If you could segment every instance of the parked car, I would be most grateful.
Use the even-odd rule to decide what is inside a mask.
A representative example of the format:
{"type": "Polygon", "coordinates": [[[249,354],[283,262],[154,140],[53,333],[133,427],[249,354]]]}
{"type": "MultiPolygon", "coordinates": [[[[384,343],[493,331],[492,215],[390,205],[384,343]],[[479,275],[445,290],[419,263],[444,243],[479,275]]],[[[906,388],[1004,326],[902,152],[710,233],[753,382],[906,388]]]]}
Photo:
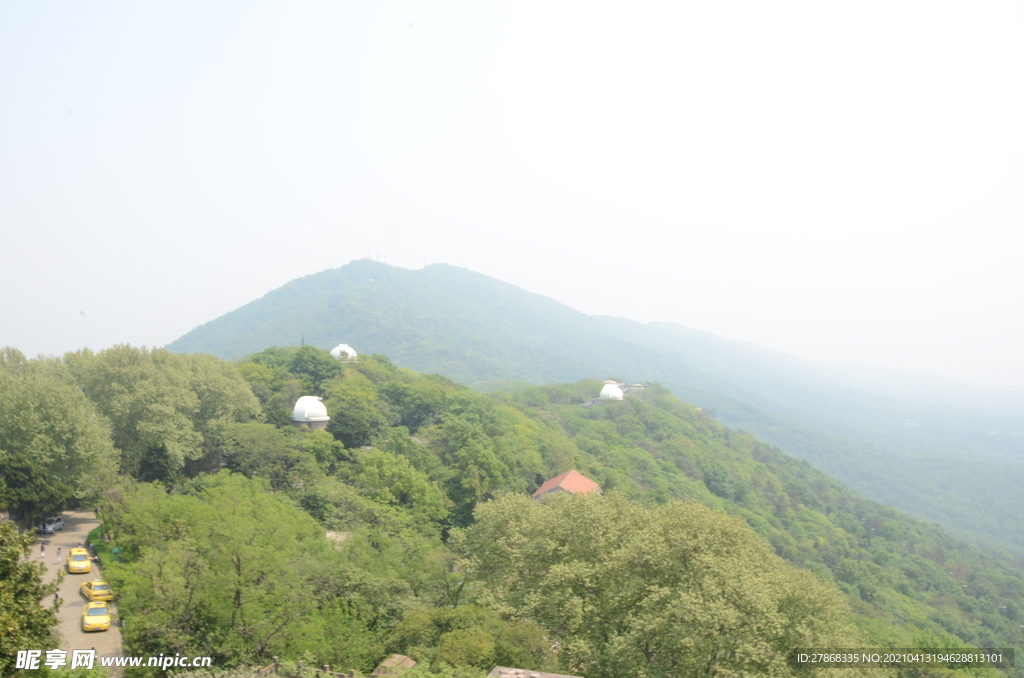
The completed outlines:
{"type": "Polygon", "coordinates": [[[91,562],[87,549],[75,547],[70,549],[67,559],[67,569],[68,573],[89,573],[91,570],[91,562]]]}
{"type": "Polygon", "coordinates": [[[63,530],[64,524],[61,516],[55,516],[53,517],[47,517],[40,525],[37,530],[37,533],[41,535],[51,535],[59,530],[63,530]]]}
{"type": "Polygon", "coordinates": [[[111,612],[106,602],[88,602],[83,613],[82,626],[82,631],[97,631],[108,630],[111,625],[111,612]]]}
{"type": "Polygon", "coordinates": [[[106,582],[100,579],[96,579],[83,584],[80,590],[83,595],[90,601],[103,601],[112,600],[114,596],[111,586],[106,582]]]}

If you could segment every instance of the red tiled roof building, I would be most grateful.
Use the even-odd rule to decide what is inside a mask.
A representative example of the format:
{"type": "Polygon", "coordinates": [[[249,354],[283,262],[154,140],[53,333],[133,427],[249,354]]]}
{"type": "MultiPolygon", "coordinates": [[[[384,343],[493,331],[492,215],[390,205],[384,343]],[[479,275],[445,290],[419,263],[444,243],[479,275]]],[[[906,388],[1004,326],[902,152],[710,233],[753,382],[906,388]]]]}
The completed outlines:
{"type": "Polygon", "coordinates": [[[600,492],[599,485],[575,470],[570,470],[547,481],[532,495],[534,499],[538,499],[543,495],[565,491],[573,493],[579,493],[600,492]]]}

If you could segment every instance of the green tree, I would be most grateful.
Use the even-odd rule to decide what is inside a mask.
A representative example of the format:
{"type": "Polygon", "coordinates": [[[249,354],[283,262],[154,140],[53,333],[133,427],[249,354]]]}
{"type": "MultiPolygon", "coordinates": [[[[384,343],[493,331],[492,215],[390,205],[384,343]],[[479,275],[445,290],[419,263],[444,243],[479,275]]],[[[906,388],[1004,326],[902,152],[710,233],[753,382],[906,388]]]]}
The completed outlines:
{"type": "Polygon", "coordinates": [[[384,450],[356,450],[356,468],[352,480],[363,489],[364,495],[379,503],[405,508],[420,520],[442,521],[447,515],[446,499],[441,490],[429,480],[427,476],[413,467],[407,459],[384,450]]]}
{"type": "Polygon", "coordinates": [[[408,459],[413,466],[424,473],[432,480],[447,480],[450,476],[450,472],[443,464],[441,460],[422,440],[414,440],[409,434],[407,428],[400,426],[389,429],[388,438],[380,443],[381,448],[408,459]]]}
{"type": "Polygon", "coordinates": [[[287,369],[291,362],[294,349],[272,346],[249,356],[248,360],[271,369],[276,369],[280,368],[287,369]]]}
{"type": "Polygon", "coordinates": [[[300,440],[301,448],[313,456],[322,470],[326,473],[333,473],[337,471],[342,463],[350,458],[345,452],[343,444],[339,441],[335,440],[331,434],[323,430],[313,430],[305,433],[300,440]]]}
{"type": "Polygon", "coordinates": [[[166,480],[180,473],[187,462],[198,460],[215,448],[217,434],[232,422],[254,420],[260,416],[259,404],[248,385],[230,364],[205,355],[176,355],[162,349],[151,350],[120,345],[96,354],[86,350],[66,355],[65,361],[76,375],[87,395],[109,419],[113,426],[113,441],[122,452],[121,469],[142,480],[166,480]]]}
{"type": "Polygon", "coordinates": [[[64,510],[68,500],[74,493],[73,487],[49,473],[43,465],[36,463],[25,454],[10,453],[0,450],[0,504],[9,508],[13,515],[31,519],[33,523],[40,517],[57,514],[64,510]]]}
{"type": "Polygon", "coordinates": [[[289,372],[301,379],[309,394],[323,395],[323,389],[327,383],[341,374],[342,370],[342,363],[324,350],[307,345],[295,348],[288,365],[289,372]]]}
{"type": "Polygon", "coordinates": [[[255,355],[238,365],[238,371],[248,383],[261,404],[266,421],[278,426],[289,425],[296,400],[308,391],[301,380],[287,370],[288,354],[285,349],[268,349],[255,355]]]}
{"type": "Polygon", "coordinates": [[[9,676],[23,674],[14,668],[18,650],[33,649],[46,649],[54,646],[50,631],[57,623],[57,606],[45,606],[44,599],[55,592],[57,584],[44,585],[41,580],[46,568],[42,564],[28,560],[33,539],[29,534],[19,535],[13,522],[0,521],[0,675],[9,676]]]}
{"type": "Polygon", "coordinates": [[[532,622],[524,620],[508,621],[492,610],[475,605],[464,605],[456,607],[417,608],[409,611],[395,629],[390,640],[391,649],[428,664],[436,670],[446,667],[473,667],[487,670],[496,664],[534,670],[550,670],[556,666],[551,643],[543,629],[532,622]]]}
{"type": "Polygon", "coordinates": [[[251,423],[230,425],[221,435],[221,451],[228,468],[251,478],[264,478],[273,491],[301,491],[313,485],[324,473],[315,455],[306,450],[302,434],[290,428],[280,429],[269,424],[251,423]]]}
{"type": "Polygon", "coordinates": [[[198,458],[202,453],[202,437],[192,424],[192,413],[199,409],[198,397],[188,388],[189,375],[181,361],[167,351],[152,351],[120,345],[96,354],[86,350],[64,356],[65,360],[77,375],[87,395],[109,419],[113,426],[113,442],[122,453],[121,468],[139,479],[164,479],[182,467],[186,460],[198,458]]]}
{"type": "Polygon", "coordinates": [[[724,498],[732,498],[734,491],[732,480],[727,471],[719,461],[712,460],[703,465],[702,470],[703,480],[708,489],[717,496],[724,498]]]}
{"type": "Polygon", "coordinates": [[[859,635],[846,621],[847,609],[838,590],[810,573],[797,571],[779,558],[739,520],[699,505],[677,502],[645,508],[614,492],[605,497],[594,495],[563,495],[544,505],[514,494],[477,506],[477,523],[466,531],[465,549],[472,562],[471,572],[480,582],[477,601],[507,615],[535,619],[563,645],[562,660],[571,671],[584,671],[588,677],[691,675],[792,675],[785,656],[794,647],[857,647],[859,635]]]}
{"type": "Polygon", "coordinates": [[[232,423],[258,420],[260,415],[259,405],[251,389],[233,364],[202,353],[183,356],[189,371],[189,390],[197,396],[198,407],[192,414],[192,421],[195,428],[203,437],[207,446],[215,443],[217,435],[232,423]]]}
{"type": "Polygon", "coordinates": [[[10,348],[0,350],[0,503],[17,516],[31,518],[60,511],[71,496],[84,496],[113,473],[116,453],[109,440],[107,423],[75,385],[71,374],[60,361],[52,359],[27,360],[20,352],[10,348]]]}
{"type": "Polygon", "coordinates": [[[400,416],[400,424],[407,427],[413,434],[423,426],[433,423],[445,408],[448,392],[455,390],[447,384],[404,370],[407,381],[388,381],[381,385],[381,392],[400,416]]]}
{"type": "Polygon", "coordinates": [[[447,485],[447,493],[453,502],[452,519],[455,525],[464,526],[472,522],[472,512],[477,503],[493,496],[498,490],[524,490],[526,483],[515,475],[515,459],[504,449],[496,444],[496,436],[489,436],[487,422],[471,416],[462,416],[457,412],[450,411],[443,415],[434,443],[444,464],[451,469],[447,485]]]}
{"type": "Polygon", "coordinates": [[[334,380],[325,387],[325,405],[331,418],[326,429],[348,448],[360,447],[370,444],[373,439],[387,430],[388,422],[378,406],[378,394],[373,382],[355,370],[346,370],[341,378],[334,380]]]}
{"type": "Polygon", "coordinates": [[[339,566],[339,555],[328,547],[322,529],[309,517],[267,491],[263,483],[225,472],[206,479],[195,494],[169,495],[157,485],[125,485],[109,498],[107,521],[130,562],[107,570],[122,592],[121,605],[127,620],[124,630],[126,645],[137,653],[175,652],[212,655],[221,663],[265,662],[271,655],[284,653],[300,641],[302,624],[317,610],[318,588],[313,583],[339,566]]]}

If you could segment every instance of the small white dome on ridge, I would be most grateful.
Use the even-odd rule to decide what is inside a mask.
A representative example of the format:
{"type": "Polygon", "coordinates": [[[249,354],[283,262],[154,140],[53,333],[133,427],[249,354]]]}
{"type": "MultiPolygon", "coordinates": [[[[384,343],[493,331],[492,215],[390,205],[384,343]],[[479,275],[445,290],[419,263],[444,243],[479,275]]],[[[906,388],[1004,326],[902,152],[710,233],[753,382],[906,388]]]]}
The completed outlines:
{"type": "Polygon", "coordinates": [[[299,423],[306,423],[325,422],[330,419],[327,412],[325,405],[321,402],[321,398],[314,396],[302,396],[297,401],[294,407],[292,421],[299,423]]]}
{"type": "Polygon", "coordinates": [[[616,382],[606,382],[602,388],[599,397],[601,399],[623,400],[624,396],[623,390],[620,387],[616,382]]]}
{"type": "Polygon", "coordinates": [[[337,359],[348,360],[354,360],[358,358],[356,351],[349,345],[342,343],[331,349],[330,354],[337,359]]]}

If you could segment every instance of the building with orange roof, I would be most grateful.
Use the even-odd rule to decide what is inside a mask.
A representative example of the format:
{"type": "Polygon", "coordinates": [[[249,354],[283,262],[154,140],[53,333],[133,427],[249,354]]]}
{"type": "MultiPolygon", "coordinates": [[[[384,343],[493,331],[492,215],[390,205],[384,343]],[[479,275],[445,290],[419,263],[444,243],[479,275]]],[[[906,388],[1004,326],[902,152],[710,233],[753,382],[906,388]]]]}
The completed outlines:
{"type": "Polygon", "coordinates": [[[532,495],[534,499],[539,499],[544,495],[553,494],[559,492],[581,493],[600,492],[600,485],[575,470],[570,470],[547,481],[532,495]]]}

